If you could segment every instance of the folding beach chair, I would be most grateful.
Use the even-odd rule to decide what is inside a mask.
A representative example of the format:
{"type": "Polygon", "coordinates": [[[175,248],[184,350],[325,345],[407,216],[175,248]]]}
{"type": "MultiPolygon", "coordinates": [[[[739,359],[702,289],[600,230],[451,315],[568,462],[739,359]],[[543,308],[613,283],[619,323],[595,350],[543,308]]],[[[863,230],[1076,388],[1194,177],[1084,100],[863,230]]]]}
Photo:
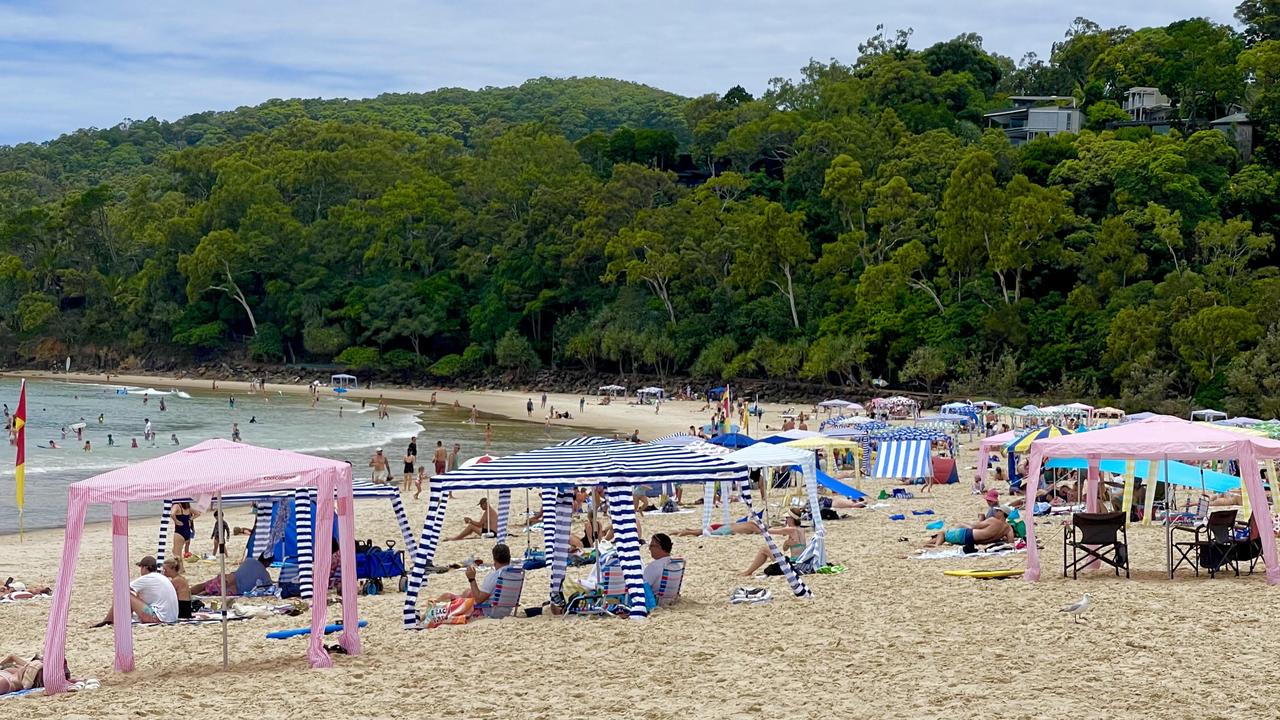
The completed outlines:
{"type": "Polygon", "coordinates": [[[1130,577],[1127,549],[1127,531],[1125,525],[1125,513],[1121,512],[1103,513],[1073,513],[1071,524],[1063,527],[1064,540],[1063,553],[1063,577],[1070,571],[1073,579],[1077,579],[1079,569],[1097,561],[1113,566],[1118,577],[1120,569],[1124,569],[1126,578],[1130,577]],[[1071,552],[1071,558],[1068,562],[1068,548],[1071,552]]]}
{"type": "Polygon", "coordinates": [[[625,601],[627,593],[625,578],[619,559],[616,555],[611,555],[603,561],[601,569],[602,578],[599,583],[598,588],[603,596],[609,600],[617,602],[625,601]]]}
{"type": "Polygon", "coordinates": [[[679,600],[686,564],[685,559],[671,558],[663,568],[658,584],[654,591],[660,606],[670,606],[679,600]]]}
{"type": "Polygon", "coordinates": [[[508,566],[494,572],[499,573],[495,588],[488,600],[477,607],[485,617],[494,618],[503,618],[511,615],[518,606],[525,577],[525,571],[518,567],[508,566]]]}
{"type": "Polygon", "coordinates": [[[1235,559],[1236,542],[1234,534],[1238,509],[1212,511],[1204,521],[1193,525],[1172,525],[1169,529],[1168,558],[1170,579],[1176,570],[1184,564],[1189,564],[1197,576],[1201,567],[1207,570],[1212,579],[1223,566],[1234,568],[1237,577],[1240,569],[1235,559]],[[1192,540],[1180,542],[1174,541],[1175,533],[1192,536],[1192,540]]]}

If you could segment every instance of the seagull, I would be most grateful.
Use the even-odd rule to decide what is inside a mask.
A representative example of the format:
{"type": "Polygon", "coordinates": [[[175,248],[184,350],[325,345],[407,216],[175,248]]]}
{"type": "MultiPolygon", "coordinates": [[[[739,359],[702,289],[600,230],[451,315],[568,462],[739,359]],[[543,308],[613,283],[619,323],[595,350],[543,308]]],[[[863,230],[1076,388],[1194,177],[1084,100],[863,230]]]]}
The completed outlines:
{"type": "Polygon", "coordinates": [[[1083,597],[1077,601],[1061,608],[1060,612],[1068,613],[1072,615],[1076,622],[1088,612],[1092,607],[1091,597],[1089,593],[1084,593],[1083,597]]]}

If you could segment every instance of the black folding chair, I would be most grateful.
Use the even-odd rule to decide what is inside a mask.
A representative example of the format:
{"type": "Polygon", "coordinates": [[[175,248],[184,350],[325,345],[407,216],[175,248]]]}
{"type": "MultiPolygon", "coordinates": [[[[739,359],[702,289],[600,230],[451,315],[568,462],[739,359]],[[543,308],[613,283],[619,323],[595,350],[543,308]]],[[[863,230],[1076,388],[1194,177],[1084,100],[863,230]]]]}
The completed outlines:
{"type": "Polygon", "coordinates": [[[1074,513],[1070,525],[1064,525],[1063,576],[1071,572],[1073,579],[1078,578],[1079,569],[1097,561],[1113,566],[1118,577],[1120,569],[1124,569],[1126,578],[1130,577],[1127,547],[1127,530],[1123,511],[1104,513],[1074,513]],[[1072,554],[1068,562],[1068,548],[1072,554]]]}
{"type": "Polygon", "coordinates": [[[1193,525],[1173,525],[1170,529],[1169,555],[1170,563],[1169,577],[1184,564],[1190,564],[1198,577],[1199,569],[1205,568],[1212,579],[1223,566],[1234,569],[1238,577],[1239,567],[1235,559],[1237,544],[1234,537],[1238,509],[1211,511],[1204,522],[1193,525]],[[1192,539],[1182,542],[1173,541],[1175,534],[1192,535],[1192,539]]]}

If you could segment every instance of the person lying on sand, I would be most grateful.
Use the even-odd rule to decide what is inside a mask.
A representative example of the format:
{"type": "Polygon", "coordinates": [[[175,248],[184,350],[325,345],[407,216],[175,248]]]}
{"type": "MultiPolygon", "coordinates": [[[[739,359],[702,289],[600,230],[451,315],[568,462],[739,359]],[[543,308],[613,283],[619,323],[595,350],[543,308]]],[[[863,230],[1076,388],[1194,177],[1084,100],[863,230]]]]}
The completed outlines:
{"type": "MultiPolygon", "coordinates": [[[[792,561],[799,556],[806,546],[805,532],[800,525],[800,517],[794,511],[786,514],[783,525],[768,529],[769,534],[778,535],[782,541],[782,549],[792,561]]],[[[773,560],[773,556],[767,544],[763,547],[759,548],[750,565],[740,574],[747,577],[753,576],[761,567],[773,560]]]]}
{"type": "Polygon", "coordinates": [[[43,664],[38,655],[28,658],[21,657],[14,655],[10,655],[0,660],[0,696],[10,693],[34,688],[43,687],[43,664]]]}
{"type": "Polygon", "coordinates": [[[840,495],[833,495],[828,497],[819,497],[819,503],[821,508],[826,509],[852,509],[865,508],[867,505],[865,499],[854,500],[840,495]]]}
{"type": "Polygon", "coordinates": [[[478,505],[482,511],[480,519],[473,519],[469,517],[464,518],[464,529],[456,535],[443,541],[459,541],[474,536],[480,536],[484,533],[491,533],[496,532],[498,518],[496,510],[490,506],[487,498],[480,498],[478,505]]]}
{"type": "Polygon", "coordinates": [[[204,582],[191,586],[189,591],[194,595],[219,595],[236,596],[248,591],[259,585],[269,585],[273,584],[267,569],[274,561],[274,557],[264,554],[252,559],[246,558],[235,572],[222,576],[216,576],[204,582]]]}
{"type": "Polygon", "coordinates": [[[15,600],[22,599],[28,599],[36,596],[52,594],[52,587],[34,584],[29,586],[10,577],[6,581],[3,585],[0,585],[0,596],[5,596],[15,600]]]}
{"type": "MultiPolygon", "coordinates": [[[[748,520],[726,524],[712,524],[710,535],[721,536],[744,534],[757,534],[760,530],[754,522],[748,520]]],[[[674,531],[671,535],[683,537],[693,537],[700,536],[704,533],[701,528],[686,528],[674,531]]]]}
{"type": "Polygon", "coordinates": [[[936,533],[924,544],[925,548],[939,547],[945,544],[964,546],[968,552],[977,544],[989,544],[997,541],[1014,542],[1016,538],[1013,529],[1007,522],[1007,511],[1002,507],[996,509],[992,517],[983,520],[971,527],[961,526],[936,533]]]}

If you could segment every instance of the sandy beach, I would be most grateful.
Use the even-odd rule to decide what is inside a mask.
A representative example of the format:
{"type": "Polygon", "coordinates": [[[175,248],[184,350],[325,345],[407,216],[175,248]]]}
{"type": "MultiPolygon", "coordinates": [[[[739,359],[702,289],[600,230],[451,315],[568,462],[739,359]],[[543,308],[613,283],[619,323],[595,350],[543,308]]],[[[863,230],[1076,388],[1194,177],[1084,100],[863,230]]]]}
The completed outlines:
{"type": "MultiPolygon", "coordinates": [[[[930,520],[974,521],[985,505],[970,489],[975,447],[968,445],[958,458],[962,482],[881,507],[846,511],[849,518],[828,524],[828,559],[847,568],[842,574],[805,576],[815,595],[806,601],[791,598],[783,579],[737,577],[763,542],[757,537],[676,538],[675,554],[689,560],[683,602],[642,622],[575,618],[507,619],[412,633],[400,629],[401,593],[359,598],[364,655],[337,658],[333,670],[308,670],[302,640],[265,640],[266,631],[307,625],[306,617],[233,622],[230,628],[230,670],[222,671],[218,626],[136,628],[137,671],[112,673],[112,630],[90,628],[109,604],[109,529],[100,525],[88,529],[76,570],[67,653],[73,675],[102,678],[98,691],[11,700],[5,708],[23,718],[206,717],[278,717],[603,718],[955,718],[981,715],[999,718],[1146,718],[1176,708],[1181,717],[1268,717],[1274,714],[1272,624],[1280,612],[1280,596],[1260,575],[1166,579],[1162,528],[1135,526],[1130,532],[1133,580],[1098,571],[1074,580],[1061,578],[1062,534],[1058,522],[1038,523],[1044,573],[1041,583],[944,577],[943,569],[1022,567],[1024,556],[919,561],[905,556],[925,539],[930,520]],[[730,606],[728,596],[740,584],[770,588],[775,600],[762,606],[730,606]],[[1087,590],[1098,605],[1088,621],[1077,624],[1057,611],[1087,590]]],[[[575,413],[571,426],[654,437],[706,421],[699,402],[669,402],[655,415],[652,406],[596,405],[592,396],[579,416],[578,396],[556,395],[549,402],[575,413]]],[[[0,574],[32,583],[52,582],[62,546],[61,530],[0,537],[0,574]]],[[[49,600],[0,604],[1,653],[30,653],[41,649],[49,600]]],[[[522,420],[527,392],[441,392],[437,401],[522,420]]],[[[357,502],[357,534],[380,541],[400,537],[394,517],[385,501],[357,502]]],[[[699,513],[644,516],[643,534],[698,525],[699,513]]],[[[487,554],[492,540],[444,543],[437,564],[487,554]]],[[[142,386],[209,389],[209,381],[113,375],[110,381],[142,386]]],[[[147,518],[131,525],[131,555],[154,553],[157,522],[147,518]]],[[[406,404],[427,402],[430,390],[377,389],[352,393],[406,404]]],[[[455,533],[479,494],[462,492],[451,504],[444,531],[455,533]]],[[[521,604],[536,605],[545,600],[548,572],[530,572],[521,604]]],[[[431,577],[424,597],[465,587],[460,571],[431,577]]],[[[216,562],[190,564],[186,576],[195,583],[214,575],[216,562]]],[[[406,501],[415,535],[420,533],[426,498],[406,501]]],[[[507,539],[516,555],[542,540],[519,533],[507,539]]],[[[209,551],[209,520],[197,521],[196,550],[209,551]]],[[[248,392],[245,382],[218,382],[220,392],[248,392]]],[[[307,393],[306,386],[268,385],[268,391],[307,393]]],[[[231,524],[250,524],[243,508],[227,514],[231,524]]],[[[513,513],[525,510],[525,496],[515,494],[513,513]]],[[[102,375],[58,377],[103,383],[102,375]]],[[[861,490],[875,492],[882,484],[864,480],[861,490]]]]}

